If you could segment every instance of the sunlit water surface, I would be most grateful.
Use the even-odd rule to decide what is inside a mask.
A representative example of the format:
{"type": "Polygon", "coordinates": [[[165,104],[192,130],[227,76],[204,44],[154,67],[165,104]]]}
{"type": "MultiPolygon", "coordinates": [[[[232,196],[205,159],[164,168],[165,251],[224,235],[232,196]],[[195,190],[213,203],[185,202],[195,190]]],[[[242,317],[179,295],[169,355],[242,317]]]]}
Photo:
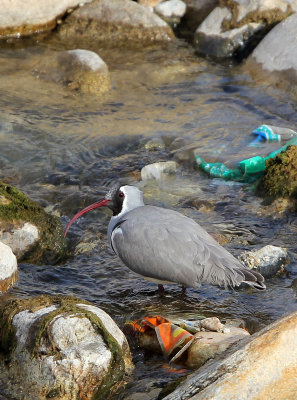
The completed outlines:
{"type": "MultiPolygon", "coordinates": [[[[72,227],[69,236],[69,247],[74,250],[79,242],[91,243],[97,241],[96,247],[82,254],[76,254],[63,265],[19,265],[20,276],[18,282],[10,291],[11,295],[25,297],[43,294],[70,294],[88,300],[107,311],[121,327],[126,322],[152,313],[187,319],[208,316],[243,318],[252,333],[281,316],[296,310],[296,292],[289,286],[297,276],[296,259],[296,220],[294,215],[274,216],[265,213],[260,201],[247,186],[208,178],[188,161],[180,166],[177,176],[161,182],[141,183],[136,180],[137,171],[150,162],[171,159],[170,145],[177,138],[183,138],[186,144],[198,148],[201,153],[219,160],[233,162],[242,154],[248,154],[245,146],[252,140],[251,131],[263,122],[294,128],[297,122],[296,103],[275,89],[255,84],[240,68],[233,65],[219,65],[197,57],[186,44],[179,42],[173,46],[140,50],[97,50],[109,67],[113,86],[111,92],[102,99],[70,92],[65,88],[35,78],[32,73],[34,66],[48,49],[44,46],[33,45],[25,48],[12,49],[7,46],[0,51],[0,178],[18,187],[49,210],[60,213],[64,226],[75,212],[101,197],[116,179],[137,185],[143,189],[147,203],[175,209],[199,221],[210,233],[220,234],[228,239],[226,246],[234,255],[269,244],[287,247],[291,258],[287,274],[267,280],[267,290],[263,292],[246,289],[231,291],[203,285],[200,290],[188,289],[185,296],[179,286],[167,286],[164,298],[159,296],[156,286],[137,277],[124,266],[107,245],[106,230],[110,215],[109,210],[100,210],[88,214],[72,227]],[[167,148],[149,153],[144,144],[152,137],[162,138],[167,148]]],[[[137,378],[157,380],[161,386],[180,374],[170,373],[162,359],[148,356],[134,350],[137,378]]],[[[5,385],[4,376],[0,381],[0,393],[5,385]]]]}

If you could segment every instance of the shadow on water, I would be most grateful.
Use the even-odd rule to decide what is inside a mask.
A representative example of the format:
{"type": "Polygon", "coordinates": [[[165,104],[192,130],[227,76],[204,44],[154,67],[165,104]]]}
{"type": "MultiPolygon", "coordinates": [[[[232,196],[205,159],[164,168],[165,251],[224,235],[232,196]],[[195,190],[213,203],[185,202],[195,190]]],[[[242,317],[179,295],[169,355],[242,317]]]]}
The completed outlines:
{"type": "MultiPolygon", "coordinates": [[[[194,318],[201,315],[237,318],[243,318],[252,333],[283,315],[296,310],[296,291],[289,287],[297,276],[296,259],[296,220],[293,215],[289,221],[286,215],[273,215],[265,212],[265,208],[249,189],[243,185],[209,179],[189,163],[180,166],[176,177],[160,183],[145,184],[137,181],[140,169],[148,163],[172,158],[169,147],[176,138],[183,138],[186,144],[193,144],[202,151],[206,149],[214,157],[235,160],[237,154],[251,139],[250,132],[261,123],[292,127],[296,124],[296,103],[288,101],[284,94],[272,88],[256,86],[238,67],[214,64],[196,57],[182,41],[176,48],[157,49],[121,52],[103,50],[100,54],[110,67],[113,88],[103,101],[94,97],[70,92],[51,83],[38,80],[32,75],[32,68],[47,49],[35,47],[24,49],[0,49],[0,141],[0,178],[19,187],[52,212],[60,213],[64,226],[75,212],[103,195],[113,181],[119,180],[138,185],[143,189],[147,203],[175,209],[200,222],[208,231],[225,237],[228,250],[237,256],[242,250],[255,249],[267,244],[281,245],[288,248],[292,260],[287,274],[269,279],[265,293],[243,288],[233,291],[204,285],[199,290],[189,289],[184,296],[178,286],[168,286],[164,297],[160,298],[154,285],[138,278],[122,264],[107,245],[106,230],[110,215],[108,210],[100,210],[87,215],[70,228],[69,244],[74,256],[63,265],[47,266],[20,264],[20,280],[10,291],[11,295],[26,297],[41,294],[71,294],[88,300],[104,309],[122,326],[125,321],[156,313],[170,317],[194,318]],[[166,147],[150,153],[145,148],[145,142],[152,137],[162,138],[166,147]]],[[[137,367],[135,381],[142,379],[157,380],[160,387],[180,374],[180,370],[169,374],[167,364],[136,350],[134,356],[137,367]]]]}

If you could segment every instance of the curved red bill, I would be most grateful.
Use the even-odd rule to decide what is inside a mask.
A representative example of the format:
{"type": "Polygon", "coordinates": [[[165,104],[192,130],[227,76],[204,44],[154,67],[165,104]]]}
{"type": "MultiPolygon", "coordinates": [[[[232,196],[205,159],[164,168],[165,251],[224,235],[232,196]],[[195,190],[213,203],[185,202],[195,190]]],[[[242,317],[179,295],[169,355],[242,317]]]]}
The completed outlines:
{"type": "Polygon", "coordinates": [[[107,204],[110,200],[106,199],[104,199],[104,200],[96,202],[90,205],[83,209],[73,216],[73,217],[69,222],[66,227],[64,233],[64,238],[65,238],[69,229],[74,222],[80,217],[84,214],[90,211],[99,207],[106,206],[107,204]]]}

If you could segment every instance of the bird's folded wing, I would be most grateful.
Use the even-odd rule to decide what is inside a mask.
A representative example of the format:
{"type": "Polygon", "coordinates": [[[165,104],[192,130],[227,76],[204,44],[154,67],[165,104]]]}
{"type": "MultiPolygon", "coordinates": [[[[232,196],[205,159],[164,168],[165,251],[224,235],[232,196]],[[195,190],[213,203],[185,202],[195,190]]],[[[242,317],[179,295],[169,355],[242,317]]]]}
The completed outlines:
{"type": "Polygon", "coordinates": [[[125,264],[133,271],[143,276],[157,280],[175,282],[188,286],[197,287],[203,282],[227,286],[237,286],[243,281],[243,275],[236,269],[242,267],[238,260],[220,245],[199,225],[192,220],[174,211],[151,206],[143,206],[135,209],[125,215],[125,220],[114,232],[112,239],[112,244],[116,252],[125,264]]]}

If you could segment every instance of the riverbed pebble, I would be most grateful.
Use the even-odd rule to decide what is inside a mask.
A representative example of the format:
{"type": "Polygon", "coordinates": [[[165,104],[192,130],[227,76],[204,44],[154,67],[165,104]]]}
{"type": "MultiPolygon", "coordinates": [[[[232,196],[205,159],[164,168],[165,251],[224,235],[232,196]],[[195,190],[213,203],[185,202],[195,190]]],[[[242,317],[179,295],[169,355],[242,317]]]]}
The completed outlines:
{"type": "Polygon", "coordinates": [[[9,246],[0,241],[0,293],[6,292],[15,282],[17,278],[18,273],[17,268],[17,261],[16,257],[9,246]]]}
{"type": "Polygon", "coordinates": [[[200,324],[200,327],[206,330],[211,331],[218,332],[222,332],[224,325],[220,322],[219,318],[215,317],[210,317],[202,320],[200,324]]]}

